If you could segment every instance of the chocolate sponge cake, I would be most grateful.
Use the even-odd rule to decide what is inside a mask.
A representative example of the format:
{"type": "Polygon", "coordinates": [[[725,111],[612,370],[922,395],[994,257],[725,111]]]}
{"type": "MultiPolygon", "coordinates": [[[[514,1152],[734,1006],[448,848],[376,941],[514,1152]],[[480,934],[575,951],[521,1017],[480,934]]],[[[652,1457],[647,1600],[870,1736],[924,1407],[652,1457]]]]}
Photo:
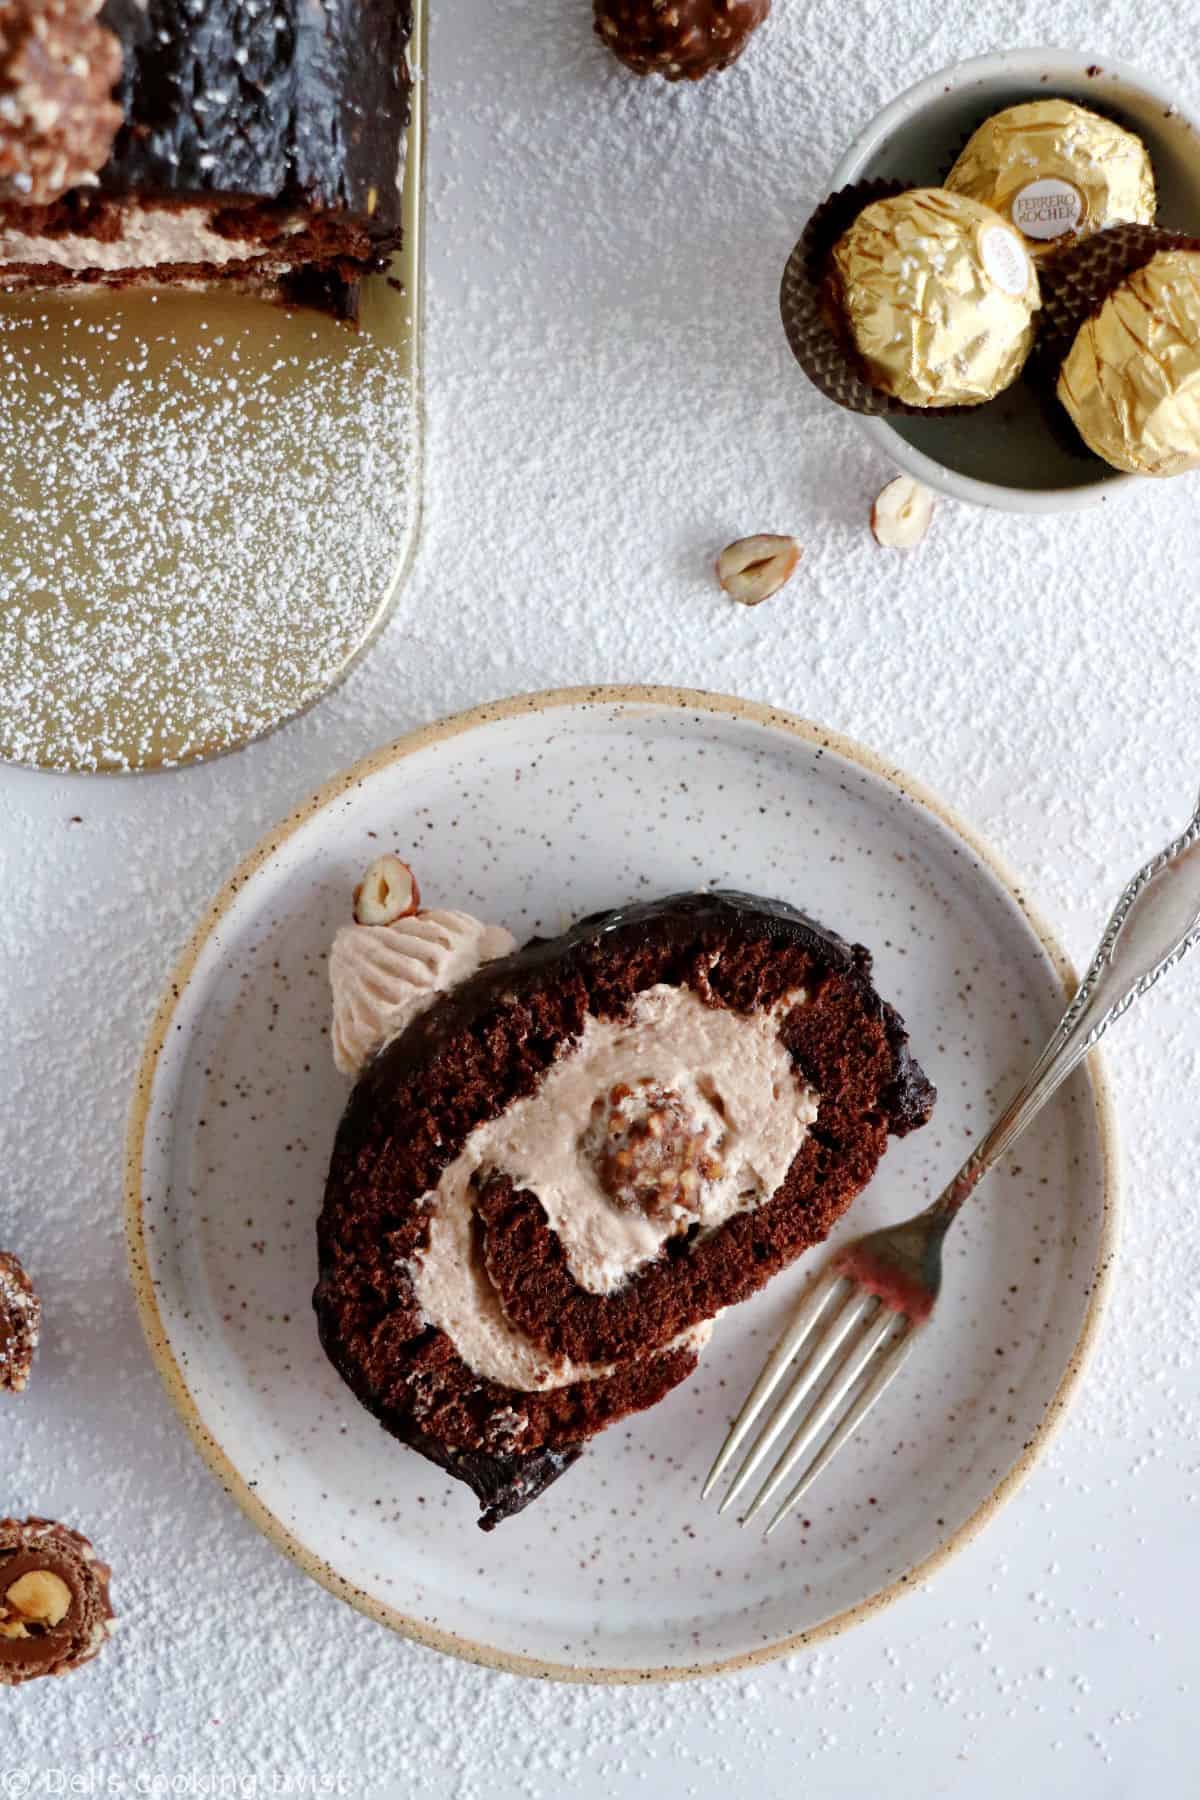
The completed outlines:
{"type": "Polygon", "coordinates": [[[325,1350],[352,1390],[389,1431],[471,1486],[482,1501],[484,1529],[526,1506],[577,1458],[585,1441],[617,1419],[652,1405],[692,1372],[717,1314],[752,1294],[828,1231],[870,1179],[888,1140],[927,1121],[935,1093],[909,1053],[902,1022],[872,987],[870,956],[783,903],[722,892],[682,895],[589,918],[559,938],[512,951],[463,914],[418,913],[340,932],[332,958],[339,1065],[362,1068],[337,1135],[319,1227],[318,1324],[325,1350]]]}
{"type": "Polygon", "coordinates": [[[87,284],[222,282],[320,300],[352,312],[359,278],[384,268],[401,241],[401,184],[411,90],[406,54],[413,23],[412,0],[148,0],[7,0],[0,8],[0,284],[7,288],[87,284]]]}

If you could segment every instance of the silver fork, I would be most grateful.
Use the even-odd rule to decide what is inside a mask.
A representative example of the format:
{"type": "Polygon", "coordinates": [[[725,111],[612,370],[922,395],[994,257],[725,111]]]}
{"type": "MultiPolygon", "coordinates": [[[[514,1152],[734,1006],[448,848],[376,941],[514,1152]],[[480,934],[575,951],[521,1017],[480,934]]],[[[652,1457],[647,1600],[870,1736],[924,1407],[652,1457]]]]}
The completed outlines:
{"type": "Polygon", "coordinates": [[[912,1352],[935,1307],[942,1280],[942,1245],[964,1202],[1116,1020],[1200,939],[1200,806],[1182,835],[1145,866],[1125,888],[1072,1003],[1020,1089],[940,1198],[909,1221],[860,1237],[840,1252],[806,1293],[797,1314],[772,1352],[705,1481],[701,1496],[707,1498],[762,1420],[766,1409],[799,1357],[805,1359],[760,1430],[720,1505],[723,1513],[764,1467],[789,1426],[793,1434],[741,1521],[744,1525],[784,1495],[765,1528],[768,1536],[794,1508],[845,1443],[857,1432],[912,1352]]]}

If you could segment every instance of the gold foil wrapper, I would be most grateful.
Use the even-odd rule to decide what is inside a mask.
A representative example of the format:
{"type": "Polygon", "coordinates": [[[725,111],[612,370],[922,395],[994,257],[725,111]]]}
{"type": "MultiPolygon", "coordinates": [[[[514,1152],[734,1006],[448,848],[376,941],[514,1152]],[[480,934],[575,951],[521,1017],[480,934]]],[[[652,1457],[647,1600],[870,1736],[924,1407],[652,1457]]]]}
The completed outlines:
{"type": "Polygon", "coordinates": [[[995,212],[969,198],[939,189],[915,189],[868,205],[834,247],[831,261],[844,325],[873,385],[917,408],[973,406],[989,400],[1016,380],[1032,348],[1039,293],[1036,271],[1020,237],[995,212]]]}
{"type": "Polygon", "coordinates": [[[1157,207],[1154,172],[1147,148],[1137,136],[1099,114],[1059,98],[1016,105],[989,118],[972,136],[946,180],[946,187],[991,207],[1021,232],[1033,256],[1052,254],[1066,244],[1120,223],[1153,223],[1157,207]]]}
{"type": "Polygon", "coordinates": [[[1116,469],[1160,478],[1200,468],[1200,250],[1163,250],[1114,289],[1097,312],[1080,330],[1062,366],[1057,385],[1058,396],[1088,447],[1116,469]]]}
{"type": "Polygon", "coordinates": [[[929,416],[871,384],[851,346],[833,295],[830,262],[834,246],[869,203],[907,191],[908,183],[871,179],[851,184],[826,197],[811,215],[789,257],[780,286],[780,314],[789,345],[801,369],[817,389],[839,407],[870,417],[929,416]]]}

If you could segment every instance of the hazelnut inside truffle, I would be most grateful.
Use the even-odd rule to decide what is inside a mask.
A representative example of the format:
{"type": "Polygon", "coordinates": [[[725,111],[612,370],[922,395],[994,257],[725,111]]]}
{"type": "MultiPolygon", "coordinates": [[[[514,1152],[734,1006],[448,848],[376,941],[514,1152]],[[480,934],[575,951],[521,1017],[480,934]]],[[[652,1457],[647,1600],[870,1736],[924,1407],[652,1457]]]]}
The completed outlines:
{"type": "Polygon", "coordinates": [[[45,1519],[0,1519],[0,1686],[13,1686],[44,1677],[65,1675],[95,1658],[111,1633],[113,1618],[108,1589],[110,1569],[98,1559],[88,1539],[65,1526],[45,1519]]]}

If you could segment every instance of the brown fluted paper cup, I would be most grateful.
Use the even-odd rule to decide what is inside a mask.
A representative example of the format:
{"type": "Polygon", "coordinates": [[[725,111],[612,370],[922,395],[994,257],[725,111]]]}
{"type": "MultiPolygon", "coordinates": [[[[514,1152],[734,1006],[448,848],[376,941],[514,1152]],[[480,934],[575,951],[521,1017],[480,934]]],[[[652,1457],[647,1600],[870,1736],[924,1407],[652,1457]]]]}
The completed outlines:
{"type": "Polygon", "coordinates": [[[900,182],[859,182],[830,197],[813,216],[785,271],[780,306],[792,350],[814,384],[838,405],[862,414],[942,416],[986,404],[1016,379],[1032,347],[1038,292],[1036,270],[1020,235],[993,210],[966,196],[900,182]]]}
{"type": "Polygon", "coordinates": [[[1082,326],[1096,314],[1113,291],[1163,250],[1200,250],[1200,239],[1151,225],[1129,223],[1112,227],[1061,252],[1041,273],[1042,309],[1035,355],[1048,378],[1055,379],[1082,326]]]}
{"type": "Polygon", "coordinates": [[[1044,285],[1044,320],[1038,366],[1040,385],[1091,452],[1121,472],[1162,478],[1200,469],[1200,238],[1143,225],[1125,224],[1102,233],[1062,255],[1044,285]]]}
{"type": "Polygon", "coordinates": [[[779,301],[784,327],[793,354],[813,385],[840,407],[857,413],[877,416],[901,414],[929,417],[928,409],[918,409],[876,388],[865,378],[851,350],[831,319],[825,293],[829,259],[834,246],[868,204],[906,192],[912,184],[872,179],[843,188],[826,199],[812,215],[785,268],[779,301]]]}

